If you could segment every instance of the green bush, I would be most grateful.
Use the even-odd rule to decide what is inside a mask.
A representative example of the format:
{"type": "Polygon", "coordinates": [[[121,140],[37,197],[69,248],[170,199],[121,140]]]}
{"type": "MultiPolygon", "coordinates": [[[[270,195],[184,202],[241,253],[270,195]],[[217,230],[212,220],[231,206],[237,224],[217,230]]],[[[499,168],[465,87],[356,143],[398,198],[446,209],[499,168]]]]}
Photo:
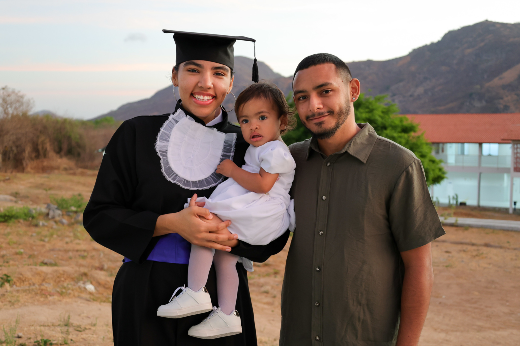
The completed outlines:
{"type": "Polygon", "coordinates": [[[6,274],[2,274],[4,275],[0,276],[0,287],[2,287],[6,284],[12,285],[13,281],[13,280],[10,275],[6,274]]]}
{"type": "Polygon", "coordinates": [[[91,121],[95,127],[99,127],[116,125],[116,122],[114,118],[110,116],[109,116],[98,119],[92,120],[91,121]]]}
{"type": "Polygon", "coordinates": [[[76,212],[77,211],[81,212],[85,210],[84,209],[87,203],[81,194],[77,194],[70,197],[71,198],[59,197],[51,196],[50,198],[51,202],[57,206],[59,210],[66,211],[70,211],[72,206],[73,207],[74,207],[76,212]]]}
{"type": "Polygon", "coordinates": [[[34,212],[31,212],[30,208],[25,206],[19,208],[13,207],[9,207],[5,208],[1,213],[0,211],[0,222],[9,222],[15,220],[21,219],[22,220],[27,220],[31,219],[34,215],[34,212]]]}

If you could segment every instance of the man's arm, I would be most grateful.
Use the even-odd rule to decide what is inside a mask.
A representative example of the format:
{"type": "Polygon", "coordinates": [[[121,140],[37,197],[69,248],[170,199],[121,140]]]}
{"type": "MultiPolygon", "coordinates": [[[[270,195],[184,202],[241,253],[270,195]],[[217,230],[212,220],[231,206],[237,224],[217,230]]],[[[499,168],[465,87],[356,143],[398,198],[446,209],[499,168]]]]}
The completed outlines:
{"type": "Polygon", "coordinates": [[[431,243],[408,251],[401,252],[401,256],[403,260],[405,269],[404,278],[401,301],[401,313],[399,330],[396,346],[413,346],[418,345],[420,336],[428,310],[433,283],[433,273],[431,249],[431,243]]]}

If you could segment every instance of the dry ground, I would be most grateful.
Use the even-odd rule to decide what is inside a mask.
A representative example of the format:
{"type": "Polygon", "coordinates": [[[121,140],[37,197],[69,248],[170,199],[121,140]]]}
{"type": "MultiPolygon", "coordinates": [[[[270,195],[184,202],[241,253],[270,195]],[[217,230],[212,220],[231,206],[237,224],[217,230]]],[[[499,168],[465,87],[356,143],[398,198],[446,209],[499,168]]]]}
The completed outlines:
{"type": "MultiPolygon", "coordinates": [[[[67,342],[74,345],[111,345],[110,301],[112,284],[122,257],[96,244],[81,226],[72,222],[73,215],[68,217],[69,225],[34,227],[34,221],[0,223],[0,277],[5,274],[13,279],[12,284],[0,288],[0,340],[5,338],[4,333],[19,320],[16,333],[22,333],[22,338],[16,339],[17,344],[33,345],[35,341],[45,339],[63,344],[67,342]],[[95,288],[95,292],[89,292],[85,287],[90,282],[95,288]]],[[[520,233],[482,229],[446,227],[447,234],[433,244],[435,280],[430,309],[421,339],[420,345],[520,345],[520,233]]],[[[264,264],[255,266],[255,272],[250,275],[250,288],[254,306],[258,337],[261,345],[277,345],[280,320],[280,294],[288,246],[280,254],[271,258],[264,264]]],[[[16,195],[20,202],[13,205],[39,205],[49,202],[49,195],[64,196],[81,193],[87,200],[96,176],[88,171],[80,171],[73,175],[58,175],[0,174],[0,194],[16,195]]],[[[498,211],[469,210],[472,218],[478,216],[488,218],[496,213],[507,216],[498,211]]],[[[10,204],[2,203],[0,208],[10,204]]],[[[461,212],[469,212],[467,207],[461,212]]]]}

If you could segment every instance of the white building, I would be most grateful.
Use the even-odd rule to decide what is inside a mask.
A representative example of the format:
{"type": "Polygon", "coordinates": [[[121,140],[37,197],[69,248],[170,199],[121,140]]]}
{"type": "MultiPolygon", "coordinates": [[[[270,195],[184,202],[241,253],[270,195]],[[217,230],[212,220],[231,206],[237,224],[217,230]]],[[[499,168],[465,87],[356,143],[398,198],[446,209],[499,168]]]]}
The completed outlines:
{"type": "Polygon", "coordinates": [[[443,165],[447,173],[447,179],[440,184],[432,186],[430,190],[433,199],[443,204],[467,203],[466,205],[507,208],[512,213],[517,201],[520,209],[520,113],[511,113],[507,114],[432,114],[408,115],[408,117],[418,124],[426,139],[433,144],[433,156],[444,161],[443,165]]]}

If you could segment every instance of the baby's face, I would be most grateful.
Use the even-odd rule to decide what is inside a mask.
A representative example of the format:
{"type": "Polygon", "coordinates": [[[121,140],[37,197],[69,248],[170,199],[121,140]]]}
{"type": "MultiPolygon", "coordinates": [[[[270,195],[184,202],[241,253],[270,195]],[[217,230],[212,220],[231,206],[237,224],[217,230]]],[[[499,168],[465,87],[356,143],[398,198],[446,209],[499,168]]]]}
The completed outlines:
{"type": "Polygon", "coordinates": [[[237,116],[242,132],[244,138],[246,142],[256,147],[258,147],[268,142],[279,139],[281,122],[276,109],[271,101],[263,98],[254,98],[245,103],[238,111],[238,116],[237,116]]]}

